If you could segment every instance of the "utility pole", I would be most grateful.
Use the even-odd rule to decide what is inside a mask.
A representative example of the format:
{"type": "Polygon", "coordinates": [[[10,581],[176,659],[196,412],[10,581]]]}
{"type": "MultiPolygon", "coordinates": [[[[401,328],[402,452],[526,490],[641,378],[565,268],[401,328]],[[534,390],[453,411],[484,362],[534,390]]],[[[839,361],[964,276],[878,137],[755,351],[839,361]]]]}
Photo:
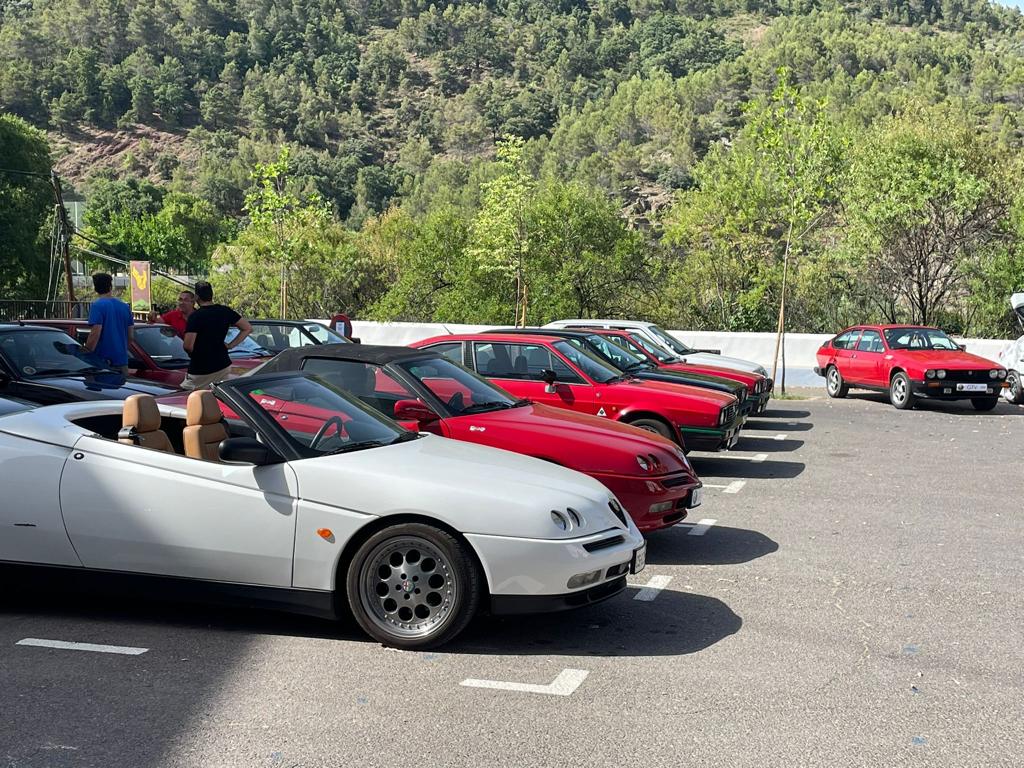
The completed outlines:
{"type": "Polygon", "coordinates": [[[50,179],[56,201],[55,206],[55,213],[58,224],[58,242],[65,270],[68,298],[68,302],[76,302],[75,298],[71,263],[70,258],[70,243],[72,232],[63,198],[60,180],[57,174],[51,170],[50,179]]]}

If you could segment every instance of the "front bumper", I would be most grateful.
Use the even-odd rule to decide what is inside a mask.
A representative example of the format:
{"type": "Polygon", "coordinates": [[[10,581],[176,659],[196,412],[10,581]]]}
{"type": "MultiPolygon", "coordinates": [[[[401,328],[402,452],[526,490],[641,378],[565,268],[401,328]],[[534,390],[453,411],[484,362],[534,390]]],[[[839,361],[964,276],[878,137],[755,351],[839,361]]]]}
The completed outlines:
{"type": "Polygon", "coordinates": [[[942,380],[911,380],[911,388],[915,397],[939,400],[957,400],[979,398],[996,398],[1000,396],[1005,385],[1004,380],[993,380],[989,382],[981,382],[986,385],[984,391],[964,391],[956,389],[958,382],[942,380]]]}
{"type": "Polygon", "coordinates": [[[702,428],[686,426],[679,426],[684,441],[684,445],[687,450],[696,450],[713,452],[732,448],[738,440],[739,432],[743,422],[738,418],[726,427],[716,428],[702,428]]]}
{"type": "Polygon", "coordinates": [[[622,589],[635,551],[644,545],[643,537],[632,523],[628,528],[613,527],[590,535],[568,539],[529,539],[466,533],[466,538],[477,554],[484,570],[491,596],[492,609],[510,612],[541,610],[561,610],[588,604],[613,595],[622,589]],[[567,582],[575,576],[600,570],[599,579],[580,588],[570,589],[567,582]]]}
{"type": "Polygon", "coordinates": [[[692,505],[693,491],[703,485],[695,475],[683,471],[670,476],[641,477],[594,473],[590,475],[609,488],[627,510],[639,530],[645,533],[672,525],[684,519],[692,505]],[[671,504],[669,509],[652,512],[652,506],[671,504]]]}

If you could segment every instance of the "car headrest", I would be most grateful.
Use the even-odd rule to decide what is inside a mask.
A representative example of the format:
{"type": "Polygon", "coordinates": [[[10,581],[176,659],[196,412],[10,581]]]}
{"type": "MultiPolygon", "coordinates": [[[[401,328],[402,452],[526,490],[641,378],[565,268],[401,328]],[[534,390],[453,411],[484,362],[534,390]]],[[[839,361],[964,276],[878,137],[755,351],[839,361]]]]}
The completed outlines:
{"type": "Polygon", "coordinates": [[[145,394],[137,394],[128,397],[124,402],[122,423],[122,427],[134,427],[139,434],[159,430],[161,425],[161,416],[156,402],[153,396],[145,394]]]}
{"type": "Polygon", "coordinates": [[[223,417],[217,399],[210,390],[195,390],[188,396],[186,408],[186,426],[195,426],[215,424],[220,422],[223,417]]]}

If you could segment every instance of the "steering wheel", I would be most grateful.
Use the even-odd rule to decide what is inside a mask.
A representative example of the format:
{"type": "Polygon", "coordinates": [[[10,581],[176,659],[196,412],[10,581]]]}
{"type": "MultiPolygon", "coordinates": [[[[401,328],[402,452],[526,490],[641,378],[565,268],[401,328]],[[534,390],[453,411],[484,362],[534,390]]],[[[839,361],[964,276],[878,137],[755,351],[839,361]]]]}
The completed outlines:
{"type": "Polygon", "coordinates": [[[335,425],[339,438],[344,427],[344,423],[339,416],[333,416],[326,420],[311,440],[310,448],[316,448],[326,435],[331,426],[335,425]]]}
{"type": "Polygon", "coordinates": [[[464,409],[464,397],[461,391],[456,391],[447,402],[447,408],[456,414],[460,414],[464,409]]]}

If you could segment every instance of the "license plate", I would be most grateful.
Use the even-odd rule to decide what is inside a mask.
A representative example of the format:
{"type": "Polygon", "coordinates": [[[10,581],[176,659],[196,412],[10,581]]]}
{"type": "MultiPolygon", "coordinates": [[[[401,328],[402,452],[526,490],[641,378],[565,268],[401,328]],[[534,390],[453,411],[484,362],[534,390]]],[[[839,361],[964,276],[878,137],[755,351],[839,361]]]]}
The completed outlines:
{"type": "Polygon", "coordinates": [[[646,541],[642,546],[634,551],[632,561],[630,567],[630,571],[633,575],[643,570],[646,564],[646,541]]]}
{"type": "Polygon", "coordinates": [[[704,491],[703,487],[697,487],[692,490],[690,501],[688,508],[694,508],[701,505],[704,491]]]}
{"type": "Polygon", "coordinates": [[[958,383],[956,386],[957,391],[972,392],[986,392],[988,388],[988,385],[983,383],[958,383]]]}

